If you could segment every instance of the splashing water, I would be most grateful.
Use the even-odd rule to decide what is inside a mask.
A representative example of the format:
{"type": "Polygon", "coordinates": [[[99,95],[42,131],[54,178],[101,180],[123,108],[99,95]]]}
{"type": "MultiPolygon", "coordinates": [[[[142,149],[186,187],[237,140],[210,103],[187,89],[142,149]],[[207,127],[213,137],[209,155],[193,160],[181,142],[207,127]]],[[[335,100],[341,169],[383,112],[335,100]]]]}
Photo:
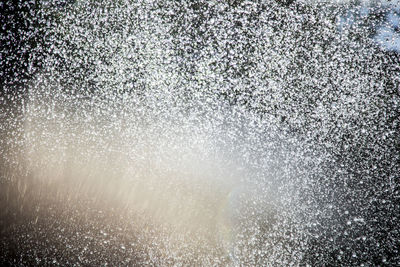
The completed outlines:
{"type": "Polygon", "coordinates": [[[343,26],[342,19],[349,2],[325,4],[315,1],[200,1],[184,3],[173,1],[78,1],[42,2],[28,11],[33,13],[34,44],[22,44],[30,51],[26,72],[7,81],[2,98],[1,132],[3,213],[1,221],[2,233],[12,233],[0,240],[5,253],[0,260],[6,262],[17,252],[21,264],[54,264],[201,265],[219,265],[250,266],[398,264],[400,232],[394,227],[400,213],[397,201],[399,197],[399,113],[400,63],[398,54],[378,48],[367,27],[343,26]],[[45,249],[30,236],[49,241],[50,249],[45,249]],[[19,243],[24,249],[12,251],[7,242],[19,243]],[[57,254],[59,250],[67,251],[64,257],[57,254]]]}

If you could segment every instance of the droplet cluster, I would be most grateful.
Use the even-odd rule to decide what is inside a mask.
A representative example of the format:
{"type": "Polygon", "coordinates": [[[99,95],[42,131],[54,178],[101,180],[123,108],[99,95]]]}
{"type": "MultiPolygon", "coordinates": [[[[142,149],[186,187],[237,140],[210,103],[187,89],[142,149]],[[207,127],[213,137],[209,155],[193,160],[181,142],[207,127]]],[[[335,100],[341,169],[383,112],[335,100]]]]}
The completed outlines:
{"type": "Polygon", "coordinates": [[[395,45],[387,46],[379,39],[383,27],[398,30],[398,5],[385,3],[379,6],[357,6],[345,1],[326,4],[318,1],[145,1],[75,1],[27,1],[11,8],[11,3],[0,4],[7,9],[6,34],[2,34],[2,71],[0,77],[5,82],[0,97],[0,150],[1,156],[0,185],[0,263],[19,265],[80,265],[299,266],[347,266],[400,265],[399,232],[400,207],[397,203],[400,196],[400,57],[395,45]],[[19,20],[26,26],[16,29],[19,20]],[[379,18],[389,18],[386,24],[379,18]]]}

